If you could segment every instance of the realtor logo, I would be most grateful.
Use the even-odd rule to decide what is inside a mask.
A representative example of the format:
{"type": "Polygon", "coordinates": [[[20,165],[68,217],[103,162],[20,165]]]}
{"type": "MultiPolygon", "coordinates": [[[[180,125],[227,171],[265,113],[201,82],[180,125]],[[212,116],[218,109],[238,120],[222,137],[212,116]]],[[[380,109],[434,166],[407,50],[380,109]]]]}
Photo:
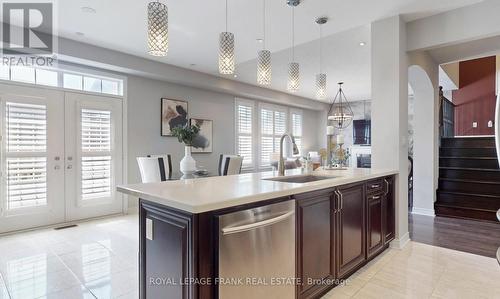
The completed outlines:
{"type": "Polygon", "coordinates": [[[53,19],[53,3],[2,3],[3,17],[3,26],[2,30],[3,36],[3,55],[52,55],[54,50],[53,19]]]}

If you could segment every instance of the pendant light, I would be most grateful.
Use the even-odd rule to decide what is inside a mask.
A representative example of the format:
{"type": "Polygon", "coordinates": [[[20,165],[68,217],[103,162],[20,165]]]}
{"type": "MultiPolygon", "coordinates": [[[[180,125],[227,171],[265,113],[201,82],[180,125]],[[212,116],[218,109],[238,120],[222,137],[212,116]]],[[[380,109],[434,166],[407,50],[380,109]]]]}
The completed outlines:
{"type": "Polygon", "coordinates": [[[336,95],[330,107],[328,114],[328,121],[333,122],[333,126],[338,129],[341,130],[349,127],[352,122],[354,115],[349,103],[342,89],[343,82],[339,82],[339,90],[336,95]]]}
{"type": "Polygon", "coordinates": [[[295,62],[294,43],[294,10],[296,6],[301,2],[297,1],[294,1],[296,2],[288,2],[292,9],[292,62],[289,63],[288,68],[288,82],[287,87],[288,91],[293,92],[295,92],[299,90],[300,84],[300,67],[299,63],[295,62]]]}
{"type": "Polygon", "coordinates": [[[225,3],[225,32],[220,33],[219,40],[219,74],[233,74],[235,70],[235,41],[234,34],[228,31],[228,1],[226,0],[225,3]]]}
{"type": "Polygon", "coordinates": [[[317,19],[316,18],[316,22],[319,26],[320,31],[319,50],[319,58],[320,70],[319,74],[316,75],[316,86],[317,90],[316,95],[318,100],[324,100],[327,96],[327,76],[326,74],[322,72],[322,25],[326,24],[328,19],[325,17],[321,17],[317,19]]]}
{"type": "Polygon", "coordinates": [[[166,5],[158,1],[148,3],[148,54],[155,56],[166,56],[168,51],[168,9],[166,5]]]}
{"type": "Polygon", "coordinates": [[[265,8],[266,0],[263,0],[263,49],[258,52],[257,78],[258,84],[263,85],[270,85],[271,83],[272,72],[271,65],[271,52],[268,50],[266,50],[266,19],[265,8]]]}

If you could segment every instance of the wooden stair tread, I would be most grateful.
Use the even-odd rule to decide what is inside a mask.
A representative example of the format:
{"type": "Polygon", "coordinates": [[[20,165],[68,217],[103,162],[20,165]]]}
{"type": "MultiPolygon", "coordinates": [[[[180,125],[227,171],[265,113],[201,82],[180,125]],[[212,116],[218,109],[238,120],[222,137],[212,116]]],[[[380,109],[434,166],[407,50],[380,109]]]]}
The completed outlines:
{"type": "Polygon", "coordinates": [[[438,167],[441,169],[454,170],[458,170],[475,171],[479,171],[496,172],[500,172],[500,168],[498,169],[477,168],[457,167],[453,167],[443,166],[438,167]]]}
{"type": "Polygon", "coordinates": [[[452,204],[435,202],[435,206],[444,207],[461,209],[468,210],[480,211],[496,213],[496,210],[494,209],[488,209],[473,207],[452,204]]]}
{"type": "Polygon", "coordinates": [[[453,195],[470,196],[479,197],[496,198],[500,200],[500,195],[483,194],[471,193],[462,192],[450,191],[438,189],[437,192],[440,193],[444,193],[453,195]]]}
{"type": "Polygon", "coordinates": [[[500,182],[496,181],[475,180],[465,179],[461,179],[445,178],[441,178],[440,176],[439,180],[451,181],[454,182],[471,183],[488,184],[499,184],[500,186],[500,182]]]}
{"type": "Polygon", "coordinates": [[[438,158],[451,159],[466,159],[483,160],[498,160],[498,157],[482,157],[464,156],[441,156],[438,158]]]}

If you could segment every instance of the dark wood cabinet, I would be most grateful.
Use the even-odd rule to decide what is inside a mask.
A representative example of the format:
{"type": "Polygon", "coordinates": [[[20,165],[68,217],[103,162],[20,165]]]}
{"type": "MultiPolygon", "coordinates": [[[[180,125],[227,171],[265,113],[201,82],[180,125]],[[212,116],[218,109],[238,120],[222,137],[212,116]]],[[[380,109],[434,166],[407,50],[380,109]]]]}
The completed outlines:
{"type": "Polygon", "coordinates": [[[297,298],[318,298],[332,287],[330,282],[334,280],[335,276],[335,263],[333,231],[334,230],[335,206],[334,190],[331,189],[294,196],[297,202],[297,276],[302,282],[297,288],[297,298]]]}
{"type": "Polygon", "coordinates": [[[384,249],[384,223],[383,225],[385,215],[383,205],[385,194],[379,192],[379,193],[372,194],[367,196],[367,220],[368,224],[367,233],[367,257],[370,258],[377,254],[384,249]]]}
{"type": "Polygon", "coordinates": [[[387,245],[395,239],[395,190],[394,185],[395,187],[394,177],[388,177],[384,179],[385,191],[385,196],[383,197],[384,225],[384,244],[387,245]]]}
{"type": "Polygon", "coordinates": [[[365,184],[357,184],[338,188],[336,192],[338,196],[338,202],[339,206],[336,218],[336,235],[337,277],[343,279],[353,273],[360,265],[364,263],[366,255],[366,216],[365,193],[365,184]]]}
{"type": "Polygon", "coordinates": [[[296,276],[302,283],[297,285],[295,298],[320,298],[338,283],[365,265],[367,261],[383,251],[395,237],[395,176],[382,178],[285,197],[278,198],[197,214],[192,214],[145,200],[140,199],[140,215],[139,298],[144,299],[152,298],[207,299],[218,298],[218,286],[214,282],[218,276],[218,215],[267,205],[292,199],[296,199],[296,276]],[[205,279],[211,280],[211,283],[184,283],[205,279]]]}

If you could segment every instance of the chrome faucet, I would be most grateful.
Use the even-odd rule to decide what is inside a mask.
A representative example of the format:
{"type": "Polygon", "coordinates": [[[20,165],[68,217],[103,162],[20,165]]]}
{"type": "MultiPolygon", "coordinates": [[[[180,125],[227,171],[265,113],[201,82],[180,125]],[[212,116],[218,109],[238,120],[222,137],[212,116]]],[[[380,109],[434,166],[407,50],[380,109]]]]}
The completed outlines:
{"type": "Polygon", "coordinates": [[[284,138],[288,136],[292,143],[293,149],[293,154],[298,156],[299,152],[299,151],[295,142],[293,135],[285,133],[281,136],[280,141],[280,151],[279,156],[278,171],[278,175],[280,176],[284,176],[285,172],[285,164],[283,156],[283,150],[284,138]]]}

